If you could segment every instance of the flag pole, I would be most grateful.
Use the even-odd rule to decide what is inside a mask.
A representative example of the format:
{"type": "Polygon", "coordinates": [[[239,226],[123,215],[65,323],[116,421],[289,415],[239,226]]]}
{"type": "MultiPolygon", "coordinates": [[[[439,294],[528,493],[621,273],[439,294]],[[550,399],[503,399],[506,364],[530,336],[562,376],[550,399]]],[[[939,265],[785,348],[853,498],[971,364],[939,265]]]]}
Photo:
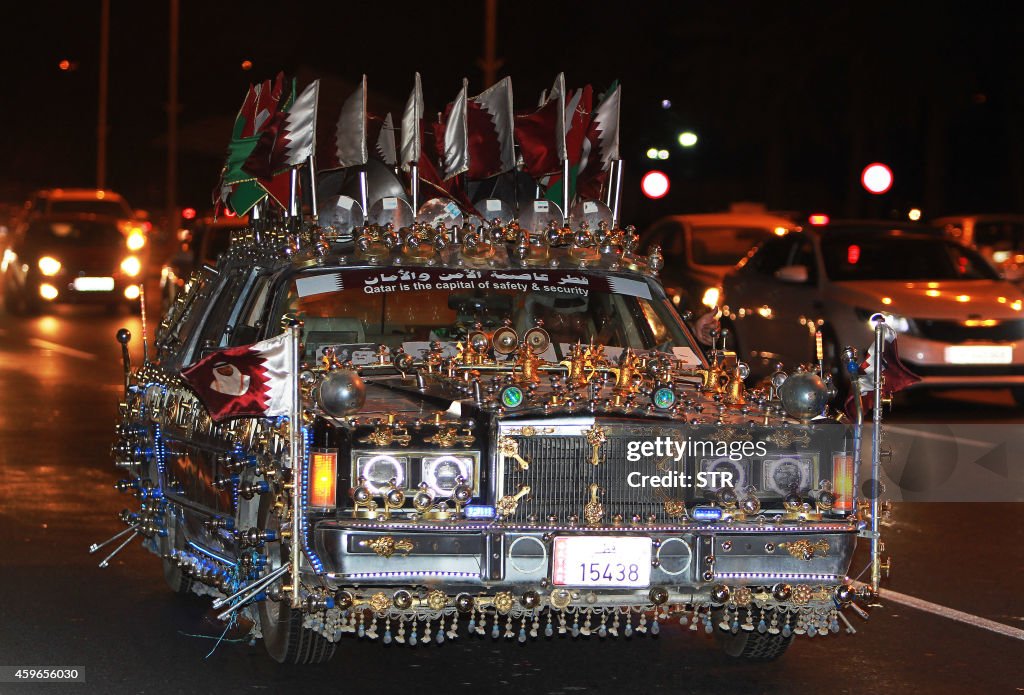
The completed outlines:
{"type": "Polygon", "coordinates": [[[880,585],[881,571],[879,517],[879,491],[882,396],[883,364],[884,334],[888,327],[882,317],[878,315],[875,327],[873,371],[874,385],[873,421],[872,436],[871,513],[871,584],[873,591],[877,594],[880,585]]]}
{"type": "Polygon", "coordinates": [[[615,228],[618,223],[620,215],[620,206],[623,172],[623,164],[622,160],[616,160],[616,169],[618,174],[614,182],[614,196],[612,209],[613,217],[613,222],[612,227],[615,228]]]}
{"type": "Polygon", "coordinates": [[[562,161],[563,193],[562,197],[563,205],[563,214],[567,225],[569,221],[569,206],[570,202],[569,181],[569,162],[567,158],[562,161]]]}
{"type": "Polygon", "coordinates": [[[291,353],[292,405],[289,419],[290,461],[292,472],[292,532],[290,555],[291,571],[291,603],[293,608],[299,608],[301,604],[299,589],[300,585],[300,570],[301,550],[305,544],[302,534],[302,521],[305,505],[304,495],[303,434],[301,416],[300,365],[301,322],[295,320],[289,328],[291,353]]]}
{"type": "Polygon", "coordinates": [[[368,216],[368,191],[367,174],[365,170],[365,163],[360,169],[359,174],[360,193],[362,209],[363,207],[364,216],[368,216]]]}
{"type": "Polygon", "coordinates": [[[299,207],[297,199],[298,191],[298,167],[292,167],[290,171],[290,177],[289,181],[290,191],[290,201],[288,215],[293,218],[298,217],[299,213],[299,207]]]}
{"type": "Polygon", "coordinates": [[[418,213],[419,205],[419,190],[418,167],[418,163],[410,163],[411,180],[411,184],[410,188],[412,200],[412,205],[414,216],[418,213]]]}
{"type": "Polygon", "coordinates": [[[613,200],[614,181],[616,173],[617,164],[617,160],[610,162],[609,172],[609,176],[605,193],[605,201],[610,210],[613,200]]]}
{"type": "Polygon", "coordinates": [[[310,189],[311,199],[311,214],[314,221],[318,220],[318,197],[316,185],[315,154],[310,154],[307,165],[309,170],[310,189]]]}

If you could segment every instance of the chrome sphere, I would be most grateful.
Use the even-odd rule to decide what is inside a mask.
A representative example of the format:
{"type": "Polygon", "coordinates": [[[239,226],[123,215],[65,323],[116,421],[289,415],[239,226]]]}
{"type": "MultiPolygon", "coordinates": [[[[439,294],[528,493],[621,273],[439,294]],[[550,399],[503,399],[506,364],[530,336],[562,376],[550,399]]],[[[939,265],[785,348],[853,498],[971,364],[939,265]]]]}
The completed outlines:
{"type": "Polygon", "coordinates": [[[411,593],[405,590],[399,590],[394,593],[393,598],[393,602],[395,607],[401,610],[406,610],[412,606],[413,600],[411,593]]]}
{"type": "Polygon", "coordinates": [[[730,596],[730,590],[728,586],[720,584],[715,586],[711,589],[711,593],[710,597],[713,604],[721,604],[727,602],[730,596]]]}
{"type": "Polygon", "coordinates": [[[821,414],[828,402],[828,389],[824,382],[818,374],[813,372],[799,371],[787,377],[779,389],[779,394],[787,414],[795,418],[805,421],[821,414]]]}
{"type": "Polygon", "coordinates": [[[366,395],[365,384],[359,375],[351,370],[341,369],[328,373],[315,390],[315,399],[320,408],[329,414],[338,417],[343,417],[359,411],[364,404],[366,395]]]}

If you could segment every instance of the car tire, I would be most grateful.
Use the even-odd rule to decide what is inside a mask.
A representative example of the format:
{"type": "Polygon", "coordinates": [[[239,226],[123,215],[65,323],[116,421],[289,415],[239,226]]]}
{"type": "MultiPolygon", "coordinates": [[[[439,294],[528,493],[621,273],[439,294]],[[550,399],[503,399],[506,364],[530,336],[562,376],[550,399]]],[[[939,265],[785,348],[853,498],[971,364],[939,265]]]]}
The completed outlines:
{"type": "MultiPolygon", "coordinates": [[[[264,645],[269,655],[278,663],[303,664],[326,663],[333,657],[336,645],[318,633],[303,627],[304,615],[301,610],[292,608],[287,597],[283,597],[278,602],[268,598],[258,603],[258,612],[264,645]]],[[[280,530],[280,518],[272,513],[274,495],[266,494],[261,496],[258,518],[260,528],[280,530]]],[[[282,541],[267,544],[268,572],[290,561],[288,548],[282,541]]]]}
{"type": "Polygon", "coordinates": [[[764,662],[773,661],[779,658],[785,653],[793,639],[793,635],[774,634],[740,630],[737,634],[719,630],[719,637],[723,651],[728,655],[735,658],[756,662],[764,662]]]}

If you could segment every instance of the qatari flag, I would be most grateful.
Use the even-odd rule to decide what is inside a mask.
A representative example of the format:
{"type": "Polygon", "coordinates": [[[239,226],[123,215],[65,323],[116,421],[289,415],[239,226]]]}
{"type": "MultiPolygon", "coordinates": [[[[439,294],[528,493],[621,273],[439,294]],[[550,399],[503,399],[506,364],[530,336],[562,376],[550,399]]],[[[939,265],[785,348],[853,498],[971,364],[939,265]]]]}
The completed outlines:
{"type": "Polygon", "coordinates": [[[182,375],[203,403],[214,422],[234,417],[271,416],[289,415],[291,409],[293,384],[291,339],[288,332],[278,336],[252,345],[229,348],[212,353],[190,367],[182,371],[182,375]]]}
{"type": "MultiPolygon", "coordinates": [[[[887,325],[883,337],[883,348],[881,357],[882,397],[887,398],[893,394],[921,380],[919,376],[910,371],[900,360],[898,351],[896,331],[887,325]]],[[[874,407],[874,393],[875,383],[874,379],[875,365],[874,344],[866,352],[865,359],[860,366],[860,375],[858,379],[865,411],[870,410],[874,407]]],[[[855,412],[854,396],[850,396],[845,405],[845,411],[851,418],[855,412]]]]}
{"type": "Polygon", "coordinates": [[[469,167],[467,174],[470,179],[488,178],[512,170],[515,166],[513,123],[513,108],[511,79],[506,77],[477,96],[468,99],[467,108],[469,167]]]}

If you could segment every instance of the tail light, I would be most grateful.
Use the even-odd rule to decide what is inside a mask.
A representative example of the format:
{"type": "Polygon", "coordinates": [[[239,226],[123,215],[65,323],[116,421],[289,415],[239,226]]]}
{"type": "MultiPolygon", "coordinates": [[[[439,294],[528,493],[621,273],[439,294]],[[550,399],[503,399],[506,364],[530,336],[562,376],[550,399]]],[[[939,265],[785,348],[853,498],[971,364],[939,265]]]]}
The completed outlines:
{"type": "Polygon", "coordinates": [[[310,460],[309,507],[334,508],[336,504],[337,472],[337,451],[311,451],[310,460]]]}
{"type": "Polygon", "coordinates": [[[833,510],[839,512],[850,512],[854,509],[854,464],[853,455],[846,453],[835,453],[832,458],[833,464],[833,490],[835,497],[833,510]]]}

